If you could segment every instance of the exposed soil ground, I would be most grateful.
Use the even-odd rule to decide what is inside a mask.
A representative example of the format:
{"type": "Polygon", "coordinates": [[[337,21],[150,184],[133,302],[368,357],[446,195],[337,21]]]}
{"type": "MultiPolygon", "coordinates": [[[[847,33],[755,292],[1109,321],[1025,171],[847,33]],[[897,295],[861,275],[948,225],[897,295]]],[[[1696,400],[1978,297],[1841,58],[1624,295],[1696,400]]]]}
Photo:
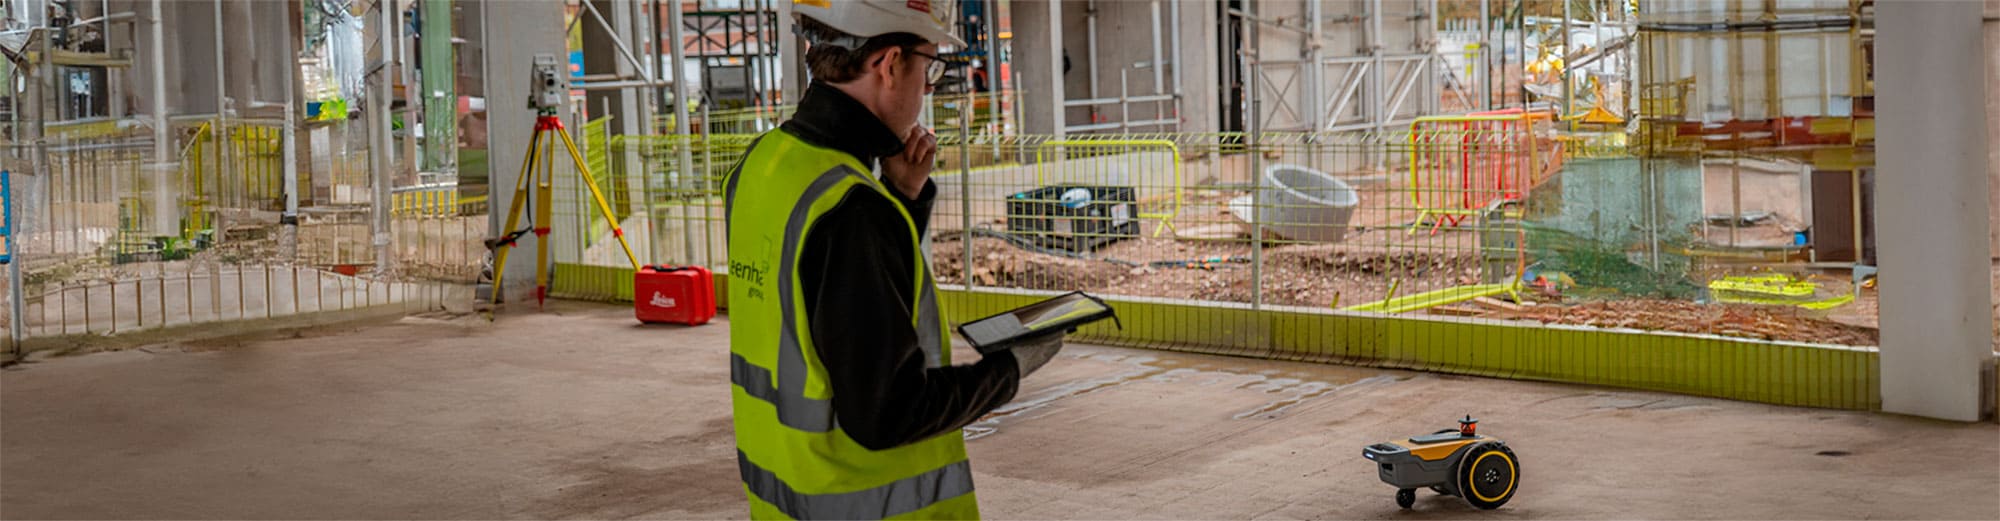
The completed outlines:
{"type": "Polygon", "coordinates": [[[1812,317],[1798,307],[1736,304],[1703,304],[1681,301],[1649,299],[1589,303],[1570,306],[1537,306],[1497,313],[1496,317],[1599,327],[1714,334],[1728,336],[1803,342],[1869,346],[1878,345],[1879,334],[1876,329],[1849,325],[1812,317]]]}
{"type": "MultiPolygon", "coordinates": [[[[1249,246],[1219,243],[1191,243],[1145,237],[1103,250],[1100,259],[1082,259],[1027,251],[998,238],[975,238],[972,277],[976,285],[1047,290],[1081,290],[1113,295],[1156,297],[1248,303],[1253,272],[1246,263],[1222,263],[1212,268],[1152,267],[1145,264],[1173,253],[1192,259],[1247,255],[1249,246]],[[1101,259],[1112,258],[1139,264],[1136,268],[1101,259]]],[[[1713,334],[1770,340],[1849,345],[1878,345],[1875,324],[1875,291],[1866,288],[1856,302],[1837,309],[1840,316],[1788,306],[1737,304],[1710,304],[1660,299],[1642,299],[1562,304],[1548,296],[1529,291],[1523,306],[1453,306],[1454,314],[1576,325],[1713,334]]],[[[1477,258],[1421,252],[1354,252],[1327,245],[1280,245],[1265,249],[1264,302],[1274,305],[1328,307],[1338,295],[1342,307],[1384,299],[1393,283],[1399,296],[1480,282],[1477,258]]],[[[941,283],[957,284],[963,279],[963,240],[943,240],[934,244],[934,264],[941,283]]]]}
{"type": "MultiPolygon", "coordinates": [[[[1157,297],[1244,303],[1252,302],[1251,283],[1255,274],[1249,262],[1227,262],[1175,267],[1150,265],[1155,261],[1248,258],[1252,246],[1240,244],[1184,242],[1151,238],[1134,239],[1099,252],[1099,259],[1082,259],[1028,251],[1000,239],[980,237],[974,239],[972,278],[976,285],[1047,290],[1082,290],[1114,295],[1157,297]]],[[[1265,248],[1264,302],[1275,305],[1327,307],[1338,299],[1344,307],[1386,297],[1393,282],[1401,295],[1478,282],[1477,260],[1471,256],[1418,252],[1352,252],[1325,245],[1278,245],[1265,248]]],[[[963,280],[963,240],[940,240],[933,245],[933,260],[940,282],[954,284],[963,280]]]]}
{"type": "MultiPolygon", "coordinates": [[[[1216,185],[1189,188],[1169,230],[1157,219],[1143,219],[1139,237],[1117,241],[1085,253],[1029,248],[982,231],[974,236],[970,281],[979,286],[1058,290],[1081,290],[1104,294],[1248,303],[1253,300],[1251,281],[1261,274],[1263,303],[1283,306],[1346,307],[1383,299],[1483,282],[1480,233],[1470,221],[1458,227],[1411,229],[1417,215],[1407,202],[1407,180],[1398,175],[1345,175],[1362,195],[1343,242],[1335,244],[1305,244],[1270,236],[1261,253],[1266,262],[1260,274],[1251,268],[1250,259],[1256,256],[1247,226],[1229,210],[1230,200],[1250,193],[1237,187],[1216,185]],[[1163,261],[1183,261],[1179,266],[1153,265],[1163,261]]],[[[1551,323],[1702,333],[1775,340],[1875,346],[1878,311],[1874,290],[1863,288],[1852,303],[1824,312],[1807,312],[1791,306],[1711,305],[1665,299],[1632,299],[1611,294],[1525,292],[1521,307],[1465,304],[1435,308],[1427,312],[1551,323]]],[[[942,283],[965,281],[965,234],[955,213],[933,221],[933,264],[942,283]]],[[[1738,239],[1756,243],[1787,244],[1793,223],[1784,215],[1738,230],[1738,239]]],[[[1824,287],[1847,292],[1848,276],[1843,272],[1812,277],[1824,287]]],[[[1004,229],[1006,220],[983,215],[972,224],[990,233],[1004,229]]],[[[1711,240],[1727,243],[1727,228],[1711,228],[1711,240]]],[[[1756,198],[1754,208],[1790,206],[1756,198]]],[[[1238,182],[1242,180],[1214,178],[1206,182],[1238,182]]]]}
{"type": "MultiPolygon", "coordinates": [[[[1087,253],[1028,247],[986,232],[974,235],[970,280],[978,286],[1055,290],[1081,290],[1104,294],[1248,303],[1252,301],[1251,282],[1257,275],[1249,262],[1256,254],[1248,234],[1226,208],[1229,200],[1245,192],[1225,190],[1193,190],[1170,231],[1158,234],[1159,221],[1146,221],[1138,238],[1119,240],[1087,253]],[[1176,267],[1154,264],[1178,260],[1176,267]]],[[[1380,204],[1364,206],[1356,213],[1346,240],[1338,244],[1301,244],[1274,238],[1263,246],[1263,303],[1283,306],[1346,307],[1386,298],[1481,283],[1481,258],[1476,232],[1459,229],[1409,232],[1410,212],[1380,204]]],[[[1827,312],[1807,312],[1795,307],[1736,304],[1712,305],[1661,299],[1641,299],[1604,302],[1527,291],[1522,306],[1459,305],[1431,311],[1456,315],[1582,325],[1715,334],[1772,340],[1876,346],[1877,306],[1873,289],[1863,289],[1853,302],[1827,312]]],[[[941,282],[955,284],[965,280],[965,234],[951,227],[933,235],[933,265],[941,282]]],[[[1363,197],[1394,197],[1393,180],[1386,191],[1379,185],[1363,197]]],[[[1842,275],[1814,277],[1829,288],[1845,280],[1842,275]]],[[[979,223],[988,229],[998,229],[1004,221],[979,223]]]]}

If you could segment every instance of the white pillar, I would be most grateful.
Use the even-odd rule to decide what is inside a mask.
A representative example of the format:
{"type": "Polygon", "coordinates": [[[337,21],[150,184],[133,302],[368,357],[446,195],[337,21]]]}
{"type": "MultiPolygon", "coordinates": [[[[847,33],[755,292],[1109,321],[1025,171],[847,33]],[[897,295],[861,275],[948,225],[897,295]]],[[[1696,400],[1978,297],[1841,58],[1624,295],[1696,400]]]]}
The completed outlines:
{"type": "Polygon", "coordinates": [[[1964,108],[1985,106],[1980,2],[1944,1],[1903,3],[1877,11],[1877,156],[1881,182],[1876,184],[1876,227],[1881,268],[1881,393],[1885,411],[1961,421],[1977,421],[1980,416],[1982,371],[1991,369],[1992,316],[1989,264],[1986,150],[1990,142],[1980,111],[1964,108]]]}
{"type": "Polygon", "coordinates": [[[1013,0],[1010,13],[1013,31],[1012,52],[1007,61],[1010,65],[1011,82],[1005,86],[1017,89],[1013,115],[1020,126],[1019,131],[1029,134],[1053,134],[1063,112],[1049,104],[1056,104],[1045,90],[1055,85],[1051,81],[1062,81],[1061,48],[1051,51],[1049,47],[1057,43],[1048,33],[1052,28],[1049,6],[1043,4],[1058,0],[1013,0]]]}
{"type": "Polygon", "coordinates": [[[391,273],[395,268],[391,234],[391,187],[394,176],[395,141],[393,137],[391,104],[393,99],[392,84],[398,74],[401,62],[398,48],[401,16],[394,2],[376,5],[376,61],[384,65],[374,71],[372,78],[374,85],[367,106],[369,116],[372,241],[376,255],[375,273],[391,273]]]}
{"type": "Polygon", "coordinates": [[[1490,17],[1490,0],[1480,0],[1478,26],[1479,34],[1477,59],[1479,60],[1476,78],[1472,83],[1476,85],[1479,91],[1477,107],[1483,110],[1489,110],[1493,107],[1492,98],[1492,55],[1490,17]]]}
{"type": "MultiPolygon", "coordinates": [[[[2000,139],[2000,0],[1987,0],[1984,28],[1986,37],[1984,55],[1988,57],[1986,82],[1988,95],[1986,108],[1989,138],[2000,139]]],[[[1988,153],[1989,183],[1989,208],[2000,208],[2000,146],[1991,146],[1988,153]]],[[[2000,210],[1989,218],[1991,230],[1991,257],[2000,261],[2000,210]]]]}
{"type": "MultiPolygon", "coordinates": [[[[527,105],[533,57],[537,54],[566,56],[563,20],[563,3],[508,0],[485,0],[482,6],[483,34],[488,35],[484,48],[489,128],[489,224],[492,236],[501,236],[511,231],[503,229],[537,116],[527,105]]],[[[506,302],[524,302],[534,297],[536,235],[529,233],[520,237],[510,253],[506,270],[501,276],[506,286],[498,289],[506,302]]],[[[560,156],[553,163],[560,175],[571,175],[569,158],[560,156]]],[[[531,216],[523,215],[516,227],[532,225],[531,216]]]]}
{"type": "Polygon", "coordinates": [[[802,61],[804,47],[793,31],[793,1],[786,0],[776,2],[776,37],[779,53],[779,70],[783,72],[779,85],[783,103],[796,105],[803,92],[805,77],[802,61]]]}
{"type": "Polygon", "coordinates": [[[165,56],[165,23],[161,0],[152,0],[148,3],[147,28],[150,40],[148,52],[150,59],[145,66],[151,77],[149,84],[154,143],[152,161],[147,167],[153,182],[154,214],[151,231],[154,236],[178,235],[178,202],[175,197],[179,190],[174,187],[174,176],[178,174],[178,164],[172,152],[172,135],[167,116],[171,109],[166,92],[167,64],[165,56]]]}
{"type": "Polygon", "coordinates": [[[1058,141],[1066,135],[1066,114],[1064,84],[1064,76],[1062,71],[1063,55],[1063,23],[1060,0],[1048,0],[1046,4],[1048,29],[1049,59],[1050,65],[1048,99],[1050,100],[1052,113],[1052,133],[1058,141]]]}
{"type": "MultiPolygon", "coordinates": [[[[1395,117],[1386,106],[1391,95],[1387,91],[1391,79],[1386,77],[1385,64],[1383,57],[1385,50],[1385,39],[1383,32],[1383,0],[1371,0],[1368,4],[1367,52],[1371,59],[1371,65],[1368,71],[1368,90],[1367,107],[1375,130],[1381,132],[1386,128],[1387,122],[1395,117]]],[[[1246,95],[1255,96],[1255,91],[1249,91],[1246,95]]]]}
{"type": "Polygon", "coordinates": [[[1219,53],[1218,46],[1220,26],[1227,17],[1216,2],[1176,2],[1173,8],[1180,13],[1178,26],[1180,37],[1176,39],[1174,64],[1176,94],[1182,96],[1181,131],[1199,133],[1217,132],[1221,127],[1221,100],[1224,95],[1223,80],[1219,71],[1223,63],[1227,63],[1228,57],[1219,53]]]}
{"type": "Polygon", "coordinates": [[[1301,122],[1310,130],[1319,130],[1328,126],[1320,119],[1325,115],[1326,94],[1340,89],[1338,85],[1326,85],[1325,69],[1321,62],[1324,58],[1324,51],[1326,39],[1322,13],[1324,4],[1320,2],[1307,2],[1305,18],[1309,34],[1303,57],[1306,63],[1301,67],[1298,77],[1304,83],[1302,108],[1304,113],[1301,122]]]}

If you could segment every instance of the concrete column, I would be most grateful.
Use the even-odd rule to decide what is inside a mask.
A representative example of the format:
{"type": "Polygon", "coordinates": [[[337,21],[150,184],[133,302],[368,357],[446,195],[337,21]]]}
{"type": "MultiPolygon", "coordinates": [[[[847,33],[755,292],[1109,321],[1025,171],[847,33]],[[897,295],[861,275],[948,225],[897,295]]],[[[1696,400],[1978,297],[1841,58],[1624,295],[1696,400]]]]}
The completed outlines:
{"type": "Polygon", "coordinates": [[[365,105],[368,124],[370,169],[372,238],[376,258],[375,273],[394,273],[394,252],[391,239],[391,195],[397,168],[395,163],[397,143],[392,128],[394,86],[400,74],[400,36],[401,16],[394,3],[377,5],[368,17],[375,49],[374,62],[385,64],[369,76],[370,94],[365,105]]]}
{"type": "Polygon", "coordinates": [[[164,0],[162,4],[165,39],[169,42],[165,50],[169,91],[167,105],[176,114],[208,114],[218,111],[215,94],[221,86],[213,72],[218,65],[212,35],[216,29],[213,5],[208,2],[185,2],[164,0]]]}
{"type": "Polygon", "coordinates": [[[1876,225],[1883,282],[1881,292],[1881,393],[1885,411],[1961,421],[1976,421],[1981,417],[1982,374],[1991,370],[1992,321],[1989,254],[1985,256],[1989,222],[1986,125],[1979,111],[1964,108],[1985,106],[1981,26],[1982,3],[1945,1],[1903,3],[1877,12],[1877,164],[1884,182],[1876,184],[1876,225]]]}
{"type": "Polygon", "coordinates": [[[482,2],[453,2],[455,6],[453,25],[456,37],[465,39],[468,43],[455,48],[455,59],[458,64],[454,87],[457,95],[479,97],[485,97],[484,72],[485,57],[483,48],[486,38],[481,25],[483,18],[482,2]]]}
{"type": "Polygon", "coordinates": [[[807,74],[803,66],[802,58],[806,48],[793,32],[793,1],[779,1],[775,3],[777,44],[779,51],[779,64],[782,75],[779,86],[781,99],[784,104],[796,104],[804,89],[807,74]]]}
{"type": "Polygon", "coordinates": [[[259,52],[254,60],[256,89],[254,99],[272,103],[283,102],[291,88],[290,82],[295,75],[287,69],[298,69],[297,44],[292,36],[293,16],[290,11],[290,2],[254,2],[249,23],[254,24],[259,52]]]}
{"type": "Polygon", "coordinates": [[[139,24],[135,40],[147,42],[147,59],[140,61],[138,66],[144,70],[135,76],[147,87],[143,90],[150,95],[139,96],[139,110],[151,116],[149,121],[153,128],[154,147],[151,161],[145,166],[152,184],[153,202],[153,216],[149,226],[150,234],[165,237],[178,228],[176,200],[177,194],[173,180],[178,170],[177,157],[172,154],[171,134],[168,119],[172,106],[167,95],[167,73],[172,68],[166,57],[166,18],[162,6],[163,0],[150,0],[144,15],[145,23],[139,24]]]}
{"type": "Polygon", "coordinates": [[[253,16],[253,10],[257,10],[257,3],[272,7],[282,7],[282,5],[268,2],[228,2],[221,5],[223,26],[241,28],[224,35],[224,52],[226,79],[226,96],[232,101],[231,106],[238,115],[247,116],[252,115],[251,105],[252,101],[276,101],[270,98],[259,98],[256,94],[261,72],[256,65],[261,53],[265,56],[278,56],[265,49],[265,45],[278,43],[269,34],[282,30],[282,26],[261,24],[253,16]]]}
{"type": "Polygon", "coordinates": [[[1368,4],[1367,40],[1366,53],[1373,58],[1368,73],[1366,111],[1377,132],[1383,131],[1388,121],[1394,116],[1388,113],[1389,94],[1385,91],[1389,88],[1390,80],[1385,77],[1386,63],[1381,57],[1386,50],[1383,25],[1382,0],[1370,0],[1368,4]]]}
{"type": "MultiPolygon", "coordinates": [[[[1984,54],[1987,58],[1986,71],[1986,86],[1987,98],[1986,105],[1988,136],[1992,139],[2000,139],[2000,0],[1987,0],[1984,21],[1984,54]]],[[[2000,208],[2000,146],[1988,146],[1989,188],[1989,208],[2000,208]]],[[[1989,247],[1992,259],[2000,260],[2000,211],[1994,211],[1990,218],[1991,238],[1989,247]]]]}
{"type": "MultiPolygon", "coordinates": [[[[1061,0],[1050,0],[1044,11],[1047,17],[1048,29],[1046,41],[1048,42],[1047,52],[1053,73],[1047,78],[1049,87],[1044,95],[1050,104],[1051,124],[1051,132],[1057,140],[1062,139],[1067,132],[1066,86],[1064,82],[1067,72],[1062,69],[1065,65],[1065,42],[1063,32],[1065,22],[1062,12],[1061,0]]],[[[1096,60],[1096,56],[1084,56],[1085,60],[1096,60]]]]}
{"type": "Polygon", "coordinates": [[[1218,31],[1221,21],[1217,2],[1176,2],[1172,7],[1180,10],[1180,40],[1178,49],[1179,63],[1173,63],[1173,73],[1178,75],[1181,97],[1181,131],[1196,133],[1218,132],[1220,128],[1220,95],[1224,90],[1212,87],[1222,83],[1218,76],[1222,60],[1217,54],[1218,31]]]}
{"type": "MultiPolygon", "coordinates": [[[[485,39],[484,84],[488,94],[490,187],[489,226],[495,236],[510,232],[503,228],[533,130],[536,113],[527,107],[532,60],[537,53],[565,56],[565,40],[563,36],[563,4],[559,2],[527,2],[515,0],[483,0],[481,4],[484,23],[483,33],[495,36],[485,39]]],[[[499,290],[508,303],[533,300],[536,238],[531,232],[521,237],[511,253],[506,271],[502,275],[504,287],[499,290]]],[[[559,175],[571,175],[567,159],[554,162],[559,175]]],[[[530,223],[525,214],[519,227],[530,223]]]]}
{"type": "Polygon", "coordinates": [[[286,2],[278,8],[281,14],[276,21],[282,29],[280,56],[284,105],[284,125],[281,131],[282,141],[284,210],[280,221],[282,225],[280,242],[282,255],[287,259],[297,259],[296,227],[300,201],[299,184],[299,172],[310,170],[310,162],[302,163],[309,155],[299,155],[301,122],[299,116],[303,114],[303,85],[297,50],[302,34],[302,3],[286,2]]]}
{"type": "MultiPolygon", "coordinates": [[[[1018,110],[1023,132],[1031,134],[1055,134],[1065,122],[1065,110],[1061,108],[1065,85],[1071,77],[1082,80],[1083,72],[1063,73],[1062,66],[1064,51],[1070,40],[1081,41],[1081,36],[1073,38],[1064,34],[1061,20],[1071,17],[1066,13],[1074,11],[1081,17],[1081,4],[1066,6],[1059,0],[1015,0],[1012,4],[1013,46],[1011,72],[1019,77],[1018,110]]],[[[1073,46],[1080,51],[1071,54],[1074,70],[1085,70],[1081,44],[1073,46]]]]}
{"type": "Polygon", "coordinates": [[[1018,78],[1017,106],[1016,111],[1021,126],[1020,131],[1029,134],[1046,134],[1053,130],[1051,111],[1045,104],[1044,93],[1049,87],[1049,74],[1058,73],[1059,62],[1053,65],[1049,62],[1048,20],[1046,0],[1011,0],[1011,17],[1012,37],[1011,73],[1018,78]]]}
{"type": "Polygon", "coordinates": [[[1325,38],[1325,25],[1323,21],[1323,4],[1319,2],[1308,2],[1304,9],[1308,35],[1300,57],[1307,62],[1300,68],[1299,76],[1302,87],[1303,99],[1300,107],[1304,113],[1301,118],[1307,129],[1314,130],[1322,129],[1327,126],[1322,118],[1326,109],[1326,93],[1336,90],[1338,86],[1328,85],[1324,68],[1319,64],[1323,57],[1325,38]]]}

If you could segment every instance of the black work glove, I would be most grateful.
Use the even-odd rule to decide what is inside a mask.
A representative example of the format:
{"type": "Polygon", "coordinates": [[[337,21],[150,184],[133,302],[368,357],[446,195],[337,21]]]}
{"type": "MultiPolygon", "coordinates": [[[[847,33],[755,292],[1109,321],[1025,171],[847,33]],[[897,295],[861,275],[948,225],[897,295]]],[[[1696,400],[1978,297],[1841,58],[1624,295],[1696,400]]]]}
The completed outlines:
{"type": "Polygon", "coordinates": [[[1020,377],[1024,378],[1037,370],[1054,358],[1063,346],[1064,333],[1056,332],[1033,338],[1024,339],[1008,350],[1015,357],[1020,377]]]}

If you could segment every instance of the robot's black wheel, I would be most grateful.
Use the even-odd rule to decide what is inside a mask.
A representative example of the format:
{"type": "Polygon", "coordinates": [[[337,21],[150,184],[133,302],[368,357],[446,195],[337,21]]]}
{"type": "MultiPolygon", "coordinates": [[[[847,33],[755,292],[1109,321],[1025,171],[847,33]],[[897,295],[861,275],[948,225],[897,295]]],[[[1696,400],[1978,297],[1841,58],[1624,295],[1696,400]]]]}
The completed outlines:
{"type": "Polygon", "coordinates": [[[1403,509],[1410,509],[1414,505],[1416,497],[1415,489],[1399,489],[1396,494],[1395,499],[1398,506],[1403,509]]]}
{"type": "Polygon", "coordinates": [[[1509,501],[1518,488],[1520,473],[1518,461],[1511,449],[1501,443],[1488,442],[1475,445],[1466,451],[1453,470],[1453,479],[1460,496],[1471,506],[1481,509],[1495,509],[1509,501]]]}

